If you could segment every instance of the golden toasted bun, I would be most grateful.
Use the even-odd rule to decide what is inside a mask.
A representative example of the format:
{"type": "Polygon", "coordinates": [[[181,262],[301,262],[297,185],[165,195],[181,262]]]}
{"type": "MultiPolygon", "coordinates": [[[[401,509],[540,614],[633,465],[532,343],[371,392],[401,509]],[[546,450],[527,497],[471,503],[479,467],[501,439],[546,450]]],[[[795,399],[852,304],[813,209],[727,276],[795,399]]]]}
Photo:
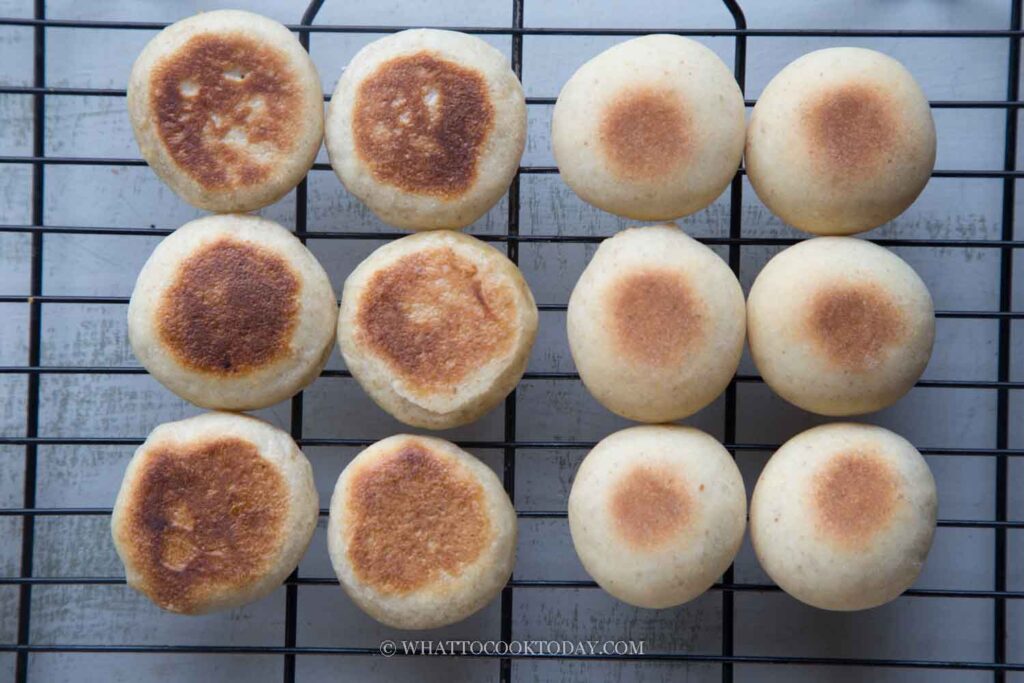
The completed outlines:
{"type": "Polygon", "coordinates": [[[341,472],[331,502],[327,539],[331,560],[343,589],[363,611],[384,624],[403,629],[435,628],[462,620],[490,602],[506,583],[514,566],[517,531],[515,511],[496,474],[480,461],[448,441],[424,436],[398,435],[379,441],[362,452],[341,472]]]}
{"type": "Polygon", "coordinates": [[[669,220],[691,214],[709,205],[726,187],[739,168],[745,136],[745,110],[741,92],[729,69],[710,49],[691,39],[668,35],[652,35],[625,41],[603,52],[579,68],[562,89],[554,109],[552,123],[552,146],[561,177],[582,199],[606,211],[637,220],[669,220]]]}
{"type": "Polygon", "coordinates": [[[480,217],[502,197],[515,175],[525,145],[526,107],[522,88],[505,57],[479,38],[450,31],[417,28],[381,38],[360,50],[345,70],[334,91],[327,115],[326,144],[332,165],[343,184],[385,223],[408,229],[462,228],[480,217]]]}
{"type": "Polygon", "coordinates": [[[278,587],[297,565],[312,536],[318,518],[319,504],[310,464],[288,434],[257,419],[228,413],[210,413],[156,427],[130,461],[113,511],[112,530],[115,547],[124,564],[128,585],[144,594],[163,609],[186,614],[199,614],[238,606],[262,598],[278,587]]]}
{"type": "Polygon", "coordinates": [[[706,433],[693,428],[661,425],[628,428],[604,438],[586,457],[577,472],[569,498],[569,523],[574,545],[584,567],[602,588],[624,602],[647,608],[666,608],[687,602],[707,590],[730,565],[742,541],[746,518],[746,498],[743,481],[735,462],[722,445],[706,433]]]}
{"type": "Polygon", "coordinates": [[[799,243],[775,255],[758,276],[750,291],[747,308],[751,355],[767,384],[784,399],[808,411],[835,416],[867,413],[891,405],[911,389],[929,362],[934,336],[934,308],[926,285],[906,262],[883,247],[852,237],[821,237],[799,243]]]}
{"type": "Polygon", "coordinates": [[[128,309],[129,338],[136,357],[156,379],[181,397],[206,408],[241,410],[261,408],[291,397],[319,375],[332,349],[337,315],[336,299],[326,273],[309,250],[289,232],[272,221],[249,215],[223,215],[204,217],[182,226],[159,244],[140,272],[128,309]]]}
{"type": "Polygon", "coordinates": [[[778,73],[766,87],[753,110],[747,136],[745,162],[750,182],[764,204],[785,222],[804,231],[825,235],[846,235],[868,230],[895,218],[911,205],[926,185],[935,163],[936,143],[934,123],[928,101],[911,74],[898,61],[873,50],[847,47],[819,50],[800,57],[778,73]]]}
{"type": "Polygon", "coordinates": [[[718,255],[670,224],[624,230],[602,243],[575,286],[568,304],[567,325],[570,350],[582,380],[592,395],[608,409],[627,418],[645,422],[668,422],[688,416],[709,404],[725,389],[735,372],[742,353],[745,330],[744,298],[737,278],[718,255]]]}
{"type": "Polygon", "coordinates": [[[294,35],[281,24],[257,14],[235,10],[205,12],[170,25],[151,40],[135,62],[128,84],[128,111],[141,153],[157,175],[187,202],[203,209],[219,212],[239,212],[257,209],[277,201],[300,182],[314,162],[323,137],[323,94],[315,66],[294,35]]]}
{"type": "Polygon", "coordinates": [[[762,473],[753,493],[750,512],[751,538],[760,563],[771,578],[796,599],[819,608],[837,610],[856,610],[874,607],[894,599],[915,581],[929,552],[936,523],[937,504],[935,482],[927,464],[915,448],[903,438],[881,427],[848,423],[835,423],[812,428],[792,438],[772,456],[762,473]]]}
{"type": "Polygon", "coordinates": [[[517,267],[502,253],[477,239],[452,231],[437,231],[407,236],[377,249],[353,271],[345,283],[338,323],[338,341],[348,369],[377,404],[405,424],[432,429],[443,429],[472,422],[497,405],[514,388],[524,372],[536,334],[539,316],[531,292],[517,267]]]}

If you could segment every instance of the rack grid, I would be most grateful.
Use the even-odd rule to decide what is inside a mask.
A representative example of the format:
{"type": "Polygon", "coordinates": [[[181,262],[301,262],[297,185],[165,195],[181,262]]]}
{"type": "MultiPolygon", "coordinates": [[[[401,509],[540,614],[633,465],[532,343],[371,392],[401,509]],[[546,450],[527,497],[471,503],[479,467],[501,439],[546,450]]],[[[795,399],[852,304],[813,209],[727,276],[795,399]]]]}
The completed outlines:
{"type": "MultiPolygon", "coordinates": [[[[991,590],[911,589],[907,596],[992,600],[992,658],[980,661],[748,655],[735,652],[733,601],[735,592],[768,592],[781,590],[768,583],[735,582],[732,567],[712,589],[721,593],[723,612],[720,655],[676,652],[635,655],[466,655],[498,658],[499,681],[512,680],[512,658],[525,657],[602,660],[640,659],[721,664],[722,681],[731,681],[735,664],[812,665],[977,670],[991,672],[993,681],[1004,681],[1008,671],[1024,671],[1024,662],[1007,661],[1007,600],[1024,599],[1024,591],[1007,590],[1007,529],[1024,529],[1024,520],[1008,520],[1008,460],[1024,456],[1024,449],[1009,448],[1009,391],[1024,389],[1024,382],[1011,380],[1011,321],[1024,319],[1024,311],[1012,310],[1013,250],[1024,248],[1024,240],[1014,239],[1015,184],[1024,174],[1017,166],[1018,110],[1024,107],[1019,91],[1023,0],[1013,0],[1008,30],[918,30],[749,29],[738,1],[722,0],[735,24],[731,29],[657,29],[661,33],[734,39],[734,74],[742,90],[745,83],[747,37],[905,38],[977,38],[1009,42],[1006,93],[1004,100],[932,100],[933,109],[1005,109],[1005,144],[1001,170],[936,170],[932,177],[997,179],[1002,185],[1000,240],[944,239],[873,239],[882,246],[923,248],[962,247],[999,250],[999,310],[938,310],[939,318],[992,319],[998,324],[997,380],[921,380],[921,387],[986,389],[996,392],[994,448],[918,447],[924,455],[990,458],[995,460],[995,514],[992,520],[940,519],[939,527],[981,528],[994,530],[994,574],[991,590]]],[[[364,647],[309,647],[297,645],[298,597],[299,587],[337,584],[336,579],[300,576],[297,570],[286,582],[285,629],[281,646],[34,644],[29,637],[33,586],[124,584],[123,577],[43,577],[34,575],[35,519],[56,516],[110,516],[111,508],[37,507],[38,447],[48,445],[137,445],[142,437],[47,437],[39,435],[40,377],[49,374],[143,374],[142,367],[41,366],[42,312],[46,304],[127,304],[125,297],[43,295],[43,244],[47,234],[154,236],[170,234],[170,229],[44,225],[44,184],[48,165],[144,166],[142,159],[50,156],[45,153],[46,98],[66,96],[124,97],[123,89],[46,86],[47,28],[157,30],[166,24],[151,22],[66,20],[46,18],[46,0],[34,0],[33,18],[0,18],[0,26],[32,27],[34,39],[33,86],[0,85],[0,94],[32,96],[32,155],[0,157],[0,168],[13,164],[31,165],[31,223],[0,225],[0,233],[28,233],[32,241],[29,295],[0,295],[0,303],[26,303],[29,312],[27,365],[0,366],[0,375],[23,375],[28,379],[24,436],[0,436],[0,445],[24,446],[24,487],[22,507],[0,509],[0,516],[23,518],[19,576],[0,576],[0,585],[19,586],[17,643],[0,643],[0,652],[16,652],[14,678],[19,683],[29,681],[29,653],[58,652],[178,653],[283,656],[285,683],[296,679],[296,657],[304,655],[374,656],[378,650],[364,647]]],[[[511,26],[455,28],[472,34],[510,36],[512,69],[521,77],[525,36],[639,36],[651,29],[524,27],[524,0],[512,0],[511,26]]],[[[517,440],[515,392],[505,402],[503,439],[458,442],[462,447],[498,449],[503,453],[502,479],[514,503],[517,452],[540,449],[590,449],[592,441],[531,441],[517,440]]],[[[508,192],[507,233],[476,237],[504,244],[510,259],[517,263],[521,243],[596,243],[605,238],[592,235],[520,235],[520,175],[558,173],[553,166],[521,166],[508,192]]],[[[701,238],[704,244],[726,247],[728,263],[738,275],[742,247],[752,245],[790,245],[798,239],[743,236],[742,169],[732,181],[728,237],[701,238]]],[[[413,27],[313,24],[325,0],[311,0],[297,25],[290,26],[307,50],[316,33],[389,33],[413,27]]],[[[501,593],[500,637],[507,642],[513,637],[513,605],[517,588],[594,588],[591,581],[523,579],[513,577],[501,593]]],[[[732,452],[774,450],[779,444],[737,442],[736,384],[762,381],[759,376],[739,374],[724,394],[725,446],[732,452]]],[[[380,240],[401,236],[371,232],[312,231],[307,229],[307,180],[303,180],[296,193],[295,234],[302,239],[380,240]]],[[[301,393],[291,401],[291,434],[301,446],[366,446],[374,439],[303,437],[304,399],[301,393]]],[[[574,372],[527,372],[524,379],[579,381],[574,372]]],[[[519,518],[565,518],[565,511],[519,511],[519,518]]],[[[552,97],[527,97],[528,104],[553,105],[552,97]]],[[[323,376],[350,377],[345,370],[326,370],[323,376]]],[[[541,304],[541,310],[562,311],[565,305],[541,304]]],[[[313,171],[329,170],[329,164],[317,163],[313,171]]]]}

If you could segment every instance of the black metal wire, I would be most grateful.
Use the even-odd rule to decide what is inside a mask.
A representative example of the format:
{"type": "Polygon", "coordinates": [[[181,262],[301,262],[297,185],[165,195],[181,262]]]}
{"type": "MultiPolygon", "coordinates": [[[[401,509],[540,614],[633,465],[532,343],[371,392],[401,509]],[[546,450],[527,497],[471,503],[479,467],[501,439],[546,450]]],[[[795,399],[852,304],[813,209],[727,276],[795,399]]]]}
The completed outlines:
{"type": "MultiPolygon", "coordinates": [[[[506,253],[511,262],[518,264],[519,244],[514,238],[518,237],[520,217],[520,174],[516,173],[508,192],[507,234],[506,253]]],[[[514,572],[509,584],[501,591],[500,606],[500,640],[508,644],[512,639],[514,610],[514,572]]],[[[513,504],[515,503],[516,465],[516,447],[510,446],[503,450],[503,486],[513,504]]],[[[513,443],[517,436],[516,418],[517,414],[517,391],[513,390],[504,401],[504,439],[513,443]]],[[[511,36],[511,67],[517,78],[522,79],[523,35],[518,33],[511,36]]],[[[524,19],[524,0],[512,0],[512,29],[522,28],[524,19]]],[[[512,679],[512,660],[507,657],[499,658],[499,683],[509,683],[512,679]]]]}
{"type": "MultiPolygon", "coordinates": [[[[933,172],[933,178],[1001,179],[1003,190],[1001,238],[993,240],[880,238],[871,241],[887,247],[989,249],[1000,250],[1000,302],[998,311],[961,310],[936,312],[939,318],[993,320],[998,326],[998,364],[996,380],[922,380],[917,387],[995,390],[997,398],[995,448],[918,447],[927,456],[992,457],[996,465],[996,500],[993,520],[942,519],[938,527],[990,531],[995,537],[994,589],[911,589],[904,595],[916,599],[951,598],[993,600],[993,661],[962,661],[825,657],[751,656],[735,655],[733,602],[735,593],[780,591],[774,584],[736,583],[731,570],[711,589],[723,592],[722,654],[654,653],[637,656],[605,656],[596,659],[720,663],[723,681],[731,681],[735,664],[756,664],[961,669],[991,671],[996,681],[1004,681],[1006,671],[1024,671],[1024,663],[1006,663],[1006,601],[1024,599],[1024,591],[1007,590],[1007,529],[1024,529],[1024,520],[1008,520],[1008,458],[1024,456],[1024,449],[1009,449],[1009,391],[1024,389],[1024,381],[1011,381],[1012,321],[1024,318],[1024,311],[1012,311],[1012,266],[1014,250],[1024,248],[1024,240],[1014,238],[1015,180],[1024,176],[1016,161],[1017,113],[1023,106],[1018,87],[1022,0],[1013,0],[1009,30],[916,30],[748,29],[738,1],[722,0],[734,20],[734,29],[677,29],[524,27],[524,0],[513,0],[510,27],[442,27],[480,35],[508,35],[511,40],[513,69],[521,78],[524,36],[635,36],[653,32],[681,35],[736,38],[734,72],[741,89],[744,84],[747,37],[861,37],[993,39],[1010,41],[1006,100],[932,100],[932,108],[1006,110],[1006,145],[1002,169],[944,169],[933,172]]],[[[35,0],[34,18],[0,18],[0,26],[31,26],[35,40],[33,85],[0,85],[0,95],[32,97],[34,129],[32,155],[0,157],[0,164],[26,164],[32,166],[31,225],[0,225],[0,233],[30,234],[32,255],[29,295],[0,295],[0,303],[26,303],[29,311],[29,345],[27,365],[0,367],[0,374],[26,375],[27,405],[24,437],[0,437],[0,445],[24,446],[25,471],[23,501],[21,508],[0,509],[0,517],[20,517],[22,523],[20,575],[0,578],[0,584],[19,587],[17,643],[0,644],[0,652],[15,652],[15,681],[27,682],[30,654],[48,652],[269,654],[284,656],[283,681],[294,683],[297,654],[374,656],[376,648],[298,646],[298,587],[336,585],[334,577],[302,577],[296,572],[287,579],[284,646],[169,646],[38,644],[30,643],[31,596],[34,585],[124,585],[124,577],[38,577],[33,575],[34,533],[36,517],[110,516],[111,508],[35,507],[39,447],[53,445],[138,445],[142,437],[39,436],[40,380],[47,374],[145,374],[138,367],[48,366],[41,365],[41,313],[44,305],[121,305],[128,298],[43,294],[43,241],[47,233],[160,237],[171,233],[169,228],[45,225],[44,188],[45,167],[52,165],[101,166],[145,166],[143,159],[45,155],[45,98],[49,96],[125,97],[124,88],[48,87],[45,82],[46,30],[109,29],[156,31],[166,23],[45,19],[45,0],[35,0]]],[[[593,441],[530,441],[517,439],[515,393],[506,401],[503,439],[458,442],[461,447],[502,451],[504,487],[514,501],[517,452],[521,450],[587,450],[593,441]]],[[[508,231],[501,235],[476,235],[487,242],[504,242],[510,259],[517,261],[520,243],[599,243],[605,236],[580,234],[519,234],[521,174],[556,174],[554,166],[521,166],[508,194],[508,231]]],[[[788,246],[801,240],[795,238],[742,236],[742,168],[731,185],[729,236],[699,238],[704,244],[728,247],[729,266],[738,273],[744,245],[788,246]]],[[[593,581],[512,578],[501,594],[501,639],[512,639],[514,589],[546,590],[595,588],[593,581]]],[[[295,233],[300,239],[391,240],[402,234],[362,231],[308,231],[306,181],[297,188],[295,233]]],[[[299,25],[290,26],[307,50],[312,33],[390,34],[407,26],[311,25],[324,0],[311,0],[299,25]]],[[[771,452],[778,444],[736,443],[737,384],[763,381],[756,375],[738,375],[730,385],[724,399],[724,441],[729,452],[771,452]]],[[[291,403],[291,432],[302,447],[368,446],[375,438],[304,438],[302,394],[291,403]]],[[[529,372],[524,379],[535,381],[579,380],[576,372],[529,372]]],[[[565,519],[566,511],[520,510],[519,518],[565,519]]],[[[511,681],[513,655],[498,657],[499,681],[511,681]]],[[[528,105],[553,106],[555,97],[528,97],[528,105]]],[[[564,312],[565,304],[541,304],[541,311],[564,312]]],[[[329,370],[323,377],[351,377],[347,371],[329,370]]],[[[329,171],[329,164],[317,163],[313,171],[329,171]]]]}
{"type": "MultiPolygon", "coordinates": [[[[418,26],[415,28],[432,28],[455,31],[478,35],[596,36],[640,36],[652,33],[660,33],[685,36],[726,37],[744,36],[753,37],[878,37],[901,38],[1020,38],[1024,32],[1017,30],[984,29],[966,30],[925,29],[921,30],[883,29],[691,29],[660,27],[642,28],[517,27],[446,26],[418,26]]],[[[167,27],[167,22],[154,22],[38,19],[24,18],[0,18],[0,25],[23,26],[45,26],[55,28],[112,29],[157,31],[167,27]]],[[[405,25],[330,25],[324,24],[307,26],[301,25],[288,25],[289,29],[300,34],[318,32],[323,33],[382,34],[398,32],[412,27],[405,25]]]]}
{"type": "MultiPolygon", "coordinates": [[[[518,440],[514,441],[496,440],[454,440],[455,444],[465,449],[497,449],[514,448],[518,450],[590,450],[596,445],[596,441],[582,440],[518,440]]],[[[0,445],[24,445],[33,444],[51,446],[62,445],[140,446],[145,440],[141,437],[67,436],[56,436],[38,437],[0,437],[0,445]]],[[[979,448],[914,446],[921,454],[929,456],[982,457],[1005,456],[1010,457],[1024,457],[1024,449],[1014,448],[979,448]]],[[[296,442],[303,447],[365,447],[377,442],[377,438],[328,437],[324,438],[304,438],[296,442]]],[[[722,445],[729,450],[760,452],[771,452],[781,447],[778,443],[726,443],[722,445]]]]}
{"type": "MultiPolygon", "coordinates": [[[[14,155],[0,156],[0,164],[34,164],[59,165],[143,167],[148,165],[142,158],[131,158],[78,156],[45,156],[34,154],[30,156],[22,155],[14,155]]],[[[953,169],[932,170],[931,178],[983,179],[990,178],[1017,178],[1024,177],[1024,170],[953,169]]],[[[519,175],[555,175],[558,171],[556,166],[520,166],[518,170],[519,175]]],[[[325,162],[312,164],[311,171],[332,171],[330,164],[325,162]]],[[[741,168],[737,173],[741,176],[745,175],[745,169],[741,168]]]]}
{"type": "MultiPolygon", "coordinates": [[[[152,227],[144,228],[89,226],[0,225],[0,233],[37,233],[136,236],[156,237],[169,235],[174,229],[152,227]]],[[[1024,240],[950,239],[873,238],[865,240],[886,247],[962,248],[966,249],[985,248],[1024,248],[1024,240]]],[[[607,239],[608,235],[562,234],[533,234],[529,235],[487,234],[467,234],[483,241],[498,242],[539,243],[570,243],[595,244],[607,239]]],[[[403,238],[404,233],[357,231],[306,231],[294,231],[296,236],[308,239],[332,239],[353,240],[362,239],[379,241],[403,238]]],[[[697,241],[710,246],[729,246],[735,244],[742,246],[789,246],[798,243],[802,238],[770,237],[745,237],[736,239],[726,237],[694,237],[697,241]]],[[[93,303],[89,297],[57,297],[71,303],[93,303]]],[[[28,297],[18,296],[0,296],[0,302],[24,302],[28,297]]],[[[127,297],[109,297],[111,303],[127,302],[127,297]]]]}
{"type": "MultiPolygon", "coordinates": [[[[993,619],[993,661],[998,664],[1006,662],[1007,616],[1005,599],[997,596],[994,600],[993,619]]],[[[1008,512],[1008,459],[1004,456],[996,456],[996,492],[995,517],[997,521],[1006,520],[1008,512]]],[[[1011,320],[1001,319],[999,323],[997,380],[1009,380],[1011,365],[1011,320]]],[[[1005,590],[1007,582],[1007,536],[1005,527],[995,529],[994,554],[995,591],[1005,590]]],[[[1002,248],[1000,255],[1000,311],[1012,310],[1013,251],[1002,248]]],[[[1016,180],[1008,179],[1003,182],[1002,211],[1002,238],[1014,237],[1016,180]]],[[[997,393],[996,424],[996,447],[1007,447],[1009,436],[1009,395],[1006,388],[998,388],[997,393]]],[[[1007,99],[1014,100],[1018,98],[1020,71],[1020,39],[1010,39],[1008,54],[1007,99]]],[[[1018,115],[1007,109],[1004,154],[1004,170],[1016,169],[1017,149],[1018,115]]],[[[1019,30],[1021,26],[1021,2],[1017,0],[1011,4],[1011,28],[1019,30]]],[[[992,674],[996,683],[1003,683],[1006,679],[1005,671],[997,670],[992,674]]]]}
{"type": "MultiPolygon", "coordinates": [[[[284,644],[286,648],[293,648],[297,646],[298,598],[298,588],[299,570],[297,566],[288,579],[292,580],[286,587],[286,604],[284,644]]],[[[295,213],[295,232],[300,233],[306,232],[308,211],[308,181],[304,177],[296,188],[295,213]]],[[[299,392],[291,401],[290,430],[292,438],[301,441],[304,431],[304,403],[303,392],[299,392]]],[[[294,653],[285,653],[283,665],[283,683],[294,683],[296,676],[296,662],[294,653]]],[[[312,25],[325,0],[311,0],[301,19],[301,26],[312,25]]],[[[309,53],[311,33],[303,32],[299,34],[300,45],[309,53]]],[[[300,235],[299,239],[305,244],[306,238],[300,235]]]]}
{"type": "MultiPolygon", "coordinates": [[[[688,653],[647,653],[640,655],[517,654],[500,655],[467,653],[456,655],[464,658],[487,659],[499,658],[581,661],[640,661],[698,663],[722,663],[817,666],[864,667],[922,669],[943,669],[989,671],[1024,671],[1024,663],[1001,664],[979,661],[821,657],[808,657],[735,655],[727,657],[719,655],[688,653]]],[[[285,654],[351,656],[375,656],[380,654],[378,647],[298,647],[294,648],[262,646],[200,645],[96,645],[58,644],[26,645],[0,644],[0,652],[75,653],[188,654],[276,655],[285,654]]],[[[418,656],[419,653],[406,655],[400,649],[395,656],[418,656]]]]}
{"type": "MultiPolygon", "coordinates": [[[[728,264],[738,279],[741,269],[742,217],[742,178],[737,174],[732,180],[730,188],[730,219],[728,255],[728,264]]],[[[727,657],[734,655],[734,595],[732,591],[722,591],[722,634],[721,653],[727,657]]],[[[726,389],[724,399],[724,442],[733,443],[736,439],[737,405],[738,384],[735,376],[726,389]]],[[[734,75],[741,92],[745,92],[746,50],[746,35],[736,35],[734,49],[734,75]]],[[[745,15],[736,0],[722,0],[732,16],[736,29],[747,29],[745,15]]],[[[732,683],[734,675],[733,662],[723,662],[721,669],[721,680],[725,683],[732,683]]],[[[729,584],[733,583],[735,572],[734,563],[731,563],[723,577],[723,582],[729,584]]],[[[736,459],[735,449],[729,451],[731,456],[736,459]]]]}
{"type": "MultiPolygon", "coordinates": [[[[23,501],[25,508],[34,508],[37,495],[38,445],[34,443],[25,443],[23,501]]],[[[40,377],[29,375],[27,384],[25,435],[29,438],[37,437],[39,421],[40,377]]],[[[35,522],[33,517],[23,517],[22,521],[20,577],[33,577],[35,522]]],[[[20,586],[17,631],[18,646],[28,646],[30,639],[32,584],[26,583],[20,586]]],[[[29,306],[29,365],[39,364],[41,356],[42,314],[40,301],[30,301],[29,306]]],[[[45,169],[43,163],[35,163],[32,170],[31,211],[33,224],[42,224],[44,220],[44,185],[45,169]]],[[[45,95],[33,95],[33,155],[40,158],[45,152],[45,95]]],[[[30,280],[30,293],[39,296],[43,288],[43,233],[33,233],[31,240],[32,258],[30,280]]],[[[41,87],[45,85],[45,27],[37,26],[33,32],[34,48],[33,77],[34,84],[41,87]]],[[[29,670],[28,651],[18,651],[15,658],[15,680],[19,683],[27,683],[29,670]]],[[[34,17],[45,20],[45,0],[34,0],[34,17]]]]}

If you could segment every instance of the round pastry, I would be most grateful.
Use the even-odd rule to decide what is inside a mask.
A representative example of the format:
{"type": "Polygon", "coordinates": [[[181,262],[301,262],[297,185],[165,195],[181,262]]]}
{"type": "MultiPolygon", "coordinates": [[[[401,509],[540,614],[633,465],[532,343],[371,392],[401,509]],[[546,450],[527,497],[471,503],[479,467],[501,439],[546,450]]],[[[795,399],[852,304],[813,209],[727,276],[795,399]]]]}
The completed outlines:
{"type": "Polygon", "coordinates": [[[742,155],[745,136],[745,109],[742,94],[731,72],[716,54],[696,41],[672,35],[651,35],[626,41],[606,50],[580,67],[564,86],[554,107],[551,137],[554,154],[562,179],[585,201],[605,211],[638,220],[670,220],[696,212],[713,202],[735,177],[742,155]]]}
{"type": "Polygon", "coordinates": [[[750,517],[751,538],[760,564],[772,579],[789,594],[803,602],[822,609],[853,610],[872,608],[894,599],[915,581],[929,552],[936,523],[937,497],[934,479],[924,459],[914,447],[899,435],[877,426],[848,423],[835,423],[812,428],[790,439],[770,459],[757,482],[751,502],[750,517]]]}
{"type": "Polygon", "coordinates": [[[341,473],[332,496],[328,529],[328,547],[332,563],[343,589],[364,612],[388,626],[405,629],[436,628],[462,620],[482,608],[498,594],[511,575],[515,559],[517,528],[515,511],[498,478],[490,468],[450,442],[435,438],[402,434],[383,439],[360,453],[341,473]]]}
{"type": "Polygon", "coordinates": [[[202,218],[182,226],[159,244],[141,270],[128,309],[128,333],[135,356],[156,379],[179,396],[205,408],[237,410],[259,409],[289,398],[313,381],[324,367],[333,346],[337,314],[336,299],[326,273],[309,250],[289,232],[272,221],[249,215],[221,215],[202,218]]]}
{"type": "Polygon", "coordinates": [[[148,43],[133,66],[128,85],[128,110],[140,151],[155,173],[189,204],[216,212],[242,212],[261,208],[280,199],[301,181],[313,164],[323,138],[323,95],[316,67],[295,36],[279,22],[246,11],[219,10],[199,14],[168,26],[148,43]]]}
{"type": "Polygon", "coordinates": [[[443,429],[470,423],[493,408],[512,391],[524,372],[537,331],[538,311],[531,292],[518,268],[504,254],[477,239],[451,231],[436,231],[407,236],[377,249],[355,269],[345,282],[338,325],[338,341],[348,369],[372,399],[383,409],[405,424],[432,429],[443,429]]]}
{"type": "Polygon", "coordinates": [[[870,49],[844,47],[814,51],[792,62],[770,81],[753,109],[747,136],[745,163],[750,182],[763,203],[785,222],[801,230],[822,235],[844,235],[869,230],[895,218],[908,208],[924,188],[934,167],[936,151],[935,127],[928,101],[910,73],[896,60],[870,49]]]}
{"type": "Polygon", "coordinates": [[[727,387],[741,359],[745,330],[744,296],[735,275],[718,255],[671,224],[624,230],[601,244],[573,290],[568,306],[567,325],[570,350],[583,382],[592,395],[609,410],[630,419],[645,422],[668,422],[688,416],[709,404],[727,387]]]}
{"type": "Polygon", "coordinates": [[[117,552],[124,564],[128,585],[146,595],[161,608],[185,614],[200,614],[238,606],[268,596],[294,570],[310,542],[319,515],[319,502],[310,463],[287,433],[255,418],[228,413],[209,413],[156,427],[130,461],[112,513],[112,535],[117,552]]]}
{"type": "Polygon", "coordinates": [[[383,221],[396,227],[414,230],[465,227],[487,212],[504,195],[517,171],[526,137],[526,106],[522,87],[505,57],[481,39],[462,33],[430,29],[403,31],[372,42],[357,53],[335,86],[327,116],[326,144],[331,164],[344,186],[383,221]]]}
{"type": "Polygon", "coordinates": [[[732,457],[716,439],[698,429],[667,425],[631,427],[606,437],[585,457],[575,477],[568,503],[569,525],[575,549],[585,569],[603,589],[620,600],[639,607],[664,608],[682,604],[704,593],[729,567],[742,542],[746,519],[746,496],[742,477],[732,457]]]}
{"type": "Polygon", "coordinates": [[[855,415],[879,410],[892,404],[909,391],[922,374],[930,358],[934,335],[934,309],[928,289],[911,267],[892,252],[864,240],[847,237],[821,237],[795,244],[773,257],[757,277],[749,293],[747,309],[750,353],[765,382],[781,397],[805,410],[831,416],[855,415]]]}

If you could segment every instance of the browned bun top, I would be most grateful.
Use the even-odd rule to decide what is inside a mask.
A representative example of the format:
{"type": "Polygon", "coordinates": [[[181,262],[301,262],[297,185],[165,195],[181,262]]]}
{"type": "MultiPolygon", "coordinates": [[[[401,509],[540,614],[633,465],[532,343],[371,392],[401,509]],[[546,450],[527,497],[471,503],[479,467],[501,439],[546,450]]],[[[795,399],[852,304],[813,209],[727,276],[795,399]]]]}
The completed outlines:
{"type": "Polygon", "coordinates": [[[357,316],[357,338],[385,360],[412,387],[423,392],[450,391],[466,376],[512,349],[517,326],[517,311],[515,293],[511,285],[494,277],[484,277],[474,263],[447,247],[429,249],[406,255],[371,276],[359,302],[357,316]]]}
{"type": "Polygon", "coordinates": [[[193,369],[219,375],[235,376],[263,367],[289,353],[291,337],[299,319],[300,277],[283,258],[263,247],[229,238],[221,238],[196,250],[178,268],[176,279],[164,294],[158,310],[159,338],[179,362],[193,369]]]}
{"type": "Polygon", "coordinates": [[[677,469],[658,465],[643,464],[635,466],[614,483],[610,499],[610,513],[619,536],[629,545],[638,550],[655,550],[674,538],[689,524],[693,511],[693,502],[684,479],[677,469]]]}
{"type": "Polygon", "coordinates": [[[620,177],[632,180],[648,180],[672,171],[686,159],[690,150],[690,126],[687,113],[676,92],[644,87],[624,90],[607,105],[602,115],[599,136],[599,144],[613,171],[620,177]]]}
{"type": "Polygon", "coordinates": [[[288,492],[283,478],[274,466],[260,457],[257,447],[247,440],[231,437],[180,444],[159,444],[149,451],[126,508],[122,538],[126,539],[136,572],[141,576],[141,588],[161,607],[187,613],[201,610],[209,598],[236,589],[242,589],[261,578],[283,543],[283,527],[287,514],[288,492]]]}
{"type": "Polygon", "coordinates": [[[885,289],[873,283],[837,283],[823,287],[813,295],[806,318],[805,332],[815,347],[827,357],[831,363],[843,369],[858,372],[870,370],[883,361],[890,348],[903,338],[905,326],[904,315],[885,289]]]}
{"type": "Polygon", "coordinates": [[[393,58],[383,63],[359,85],[354,107],[352,128],[357,155],[369,166],[376,180],[409,192],[449,199],[466,193],[476,180],[479,161],[494,124],[495,112],[484,77],[478,70],[449,61],[427,51],[393,58]]]}
{"type": "Polygon", "coordinates": [[[633,270],[613,283],[610,292],[610,325],[619,351],[635,361],[654,366],[676,364],[700,343],[704,334],[704,307],[684,275],[672,269],[633,270]]]}
{"type": "Polygon", "coordinates": [[[200,185],[208,190],[227,191],[259,184],[276,172],[281,156],[293,151],[306,113],[299,78],[282,54],[264,42],[239,34],[206,34],[197,35],[158,63],[151,77],[150,104],[156,132],[177,166],[200,185]]]}
{"type": "Polygon", "coordinates": [[[346,531],[349,562],[360,581],[383,593],[404,594],[426,587],[446,576],[458,576],[466,566],[475,562],[487,546],[493,533],[482,486],[458,461],[438,455],[426,444],[411,437],[391,451],[362,466],[353,474],[346,503],[346,531]]]}
{"type": "Polygon", "coordinates": [[[805,105],[803,116],[807,140],[819,170],[835,178],[859,178],[876,172],[890,161],[900,134],[895,105],[887,94],[873,84],[853,82],[826,90],[805,105]]]}
{"type": "Polygon", "coordinates": [[[816,474],[813,481],[813,504],[817,518],[817,528],[838,547],[852,549],[862,548],[870,543],[871,539],[891,522],[899,501],[898,475],[882,457],[869,451],[855,451],[834,456],[821,472],[816,474]]]}

